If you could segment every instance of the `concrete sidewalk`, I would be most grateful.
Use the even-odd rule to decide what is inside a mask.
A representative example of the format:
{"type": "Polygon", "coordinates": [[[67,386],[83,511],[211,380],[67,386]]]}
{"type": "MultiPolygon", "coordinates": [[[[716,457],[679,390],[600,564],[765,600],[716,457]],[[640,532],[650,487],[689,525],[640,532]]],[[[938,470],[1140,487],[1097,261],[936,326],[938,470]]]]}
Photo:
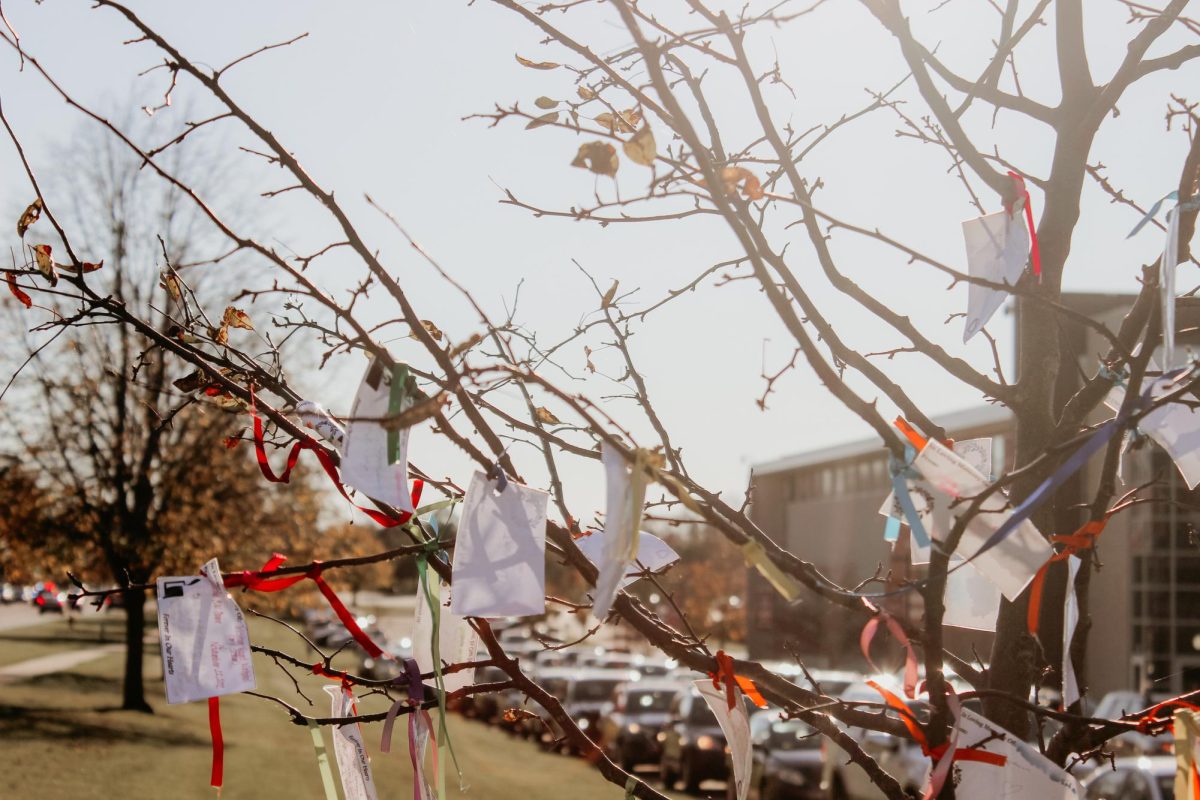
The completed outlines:
{"type": "Polygon", "coordinates": [[[0,684],[8,683],[37,676],[64,671],[112,653],[124,651],[124,644],[111,644],[102,646],[48,655],[0,667],[0,684]]]}

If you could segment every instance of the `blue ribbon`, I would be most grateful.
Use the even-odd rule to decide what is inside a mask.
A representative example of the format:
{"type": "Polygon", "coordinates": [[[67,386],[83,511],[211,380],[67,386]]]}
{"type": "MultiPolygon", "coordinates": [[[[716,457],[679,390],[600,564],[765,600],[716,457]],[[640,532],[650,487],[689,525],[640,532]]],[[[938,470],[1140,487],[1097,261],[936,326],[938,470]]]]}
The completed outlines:
{"type": "MultiPolygon", "coordinates": [[[[912,477],[919,478],[919,473],[911,467],[917,451],[910,445],[906,445],[904,462],[891,456],[890,469],[894,495],[902,510],[914,541],[922,548],[930,546],[930,538],[924,527],[912,501],[908,488],[908,479],[912,477]]],[[[885,527],[885,540],[890,541],[897,541],[900,521],[889,518],[888,523],[885,527]]]]}
{"type": "Polygon", "coordinates": [[[1172,191],[1155,202],[1142,218],[1126,237],[1131,238],[1135,235],[1147,224],[1155,217],[1167,200],[1177,200],[1178,196],[1178,191],[1172,191]]]}

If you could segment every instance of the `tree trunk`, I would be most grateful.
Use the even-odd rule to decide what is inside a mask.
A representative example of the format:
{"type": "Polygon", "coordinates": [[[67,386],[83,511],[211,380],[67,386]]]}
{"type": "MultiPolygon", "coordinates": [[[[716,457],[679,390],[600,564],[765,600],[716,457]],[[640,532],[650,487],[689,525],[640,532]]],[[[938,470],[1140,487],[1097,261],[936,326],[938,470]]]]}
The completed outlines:
{"type": "Polygon", "coordinates": [[[125,639],[126,643],[126,654],[123,687],[122,709],[151,713],[153,710],[145,700],[143,644],[145,617],[145,593],[142,589],[126,590],[123,594],[126,617],[125,639]]]}

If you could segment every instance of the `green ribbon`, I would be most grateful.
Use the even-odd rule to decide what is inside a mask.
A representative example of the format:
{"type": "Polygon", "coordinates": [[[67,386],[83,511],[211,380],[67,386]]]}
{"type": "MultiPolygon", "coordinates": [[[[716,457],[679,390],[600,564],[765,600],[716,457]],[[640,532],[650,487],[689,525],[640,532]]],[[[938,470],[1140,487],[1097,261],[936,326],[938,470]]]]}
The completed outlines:
{"type": "Polygon", "coordinates": [[[635,790],[639,781],[632,775],[630,775],[625,785],[625,800],[636,800],[635,790]]]}
{"type": "Polygon", "coordinates": [[[337,792],[331,769],[327,752],[320,728],[313,719],[308,719],[307,723],[309,728],[325,792],[326,800],[338,800],[337,792]]]}
{"type": "MultiPolygon", "coordinates": [[[[392,369],[388,412],[389,416],[397,416],[403,409],[403,405],[407,397],[407,383],[409,375],[409,370],[407,364],[396,364],[392,369]]],[[[388,463],[393,464],[397,462],[399,457],[400,428],[387,430],[387,441],[388,463]]]]}
{"type": "MultiPolygon", "coordinates": [[[[440,549],[439,538],[425,540],[426,550],[416,556],[421,590],[431,614],[431,651],[438,704],[439,726],[437,741],[439,750],[444,749],[449,752],[459,779],[461,790],[464,778],[447,728],[446,693],[440,649],[440,579],[436,586],[432,585],[428,573],[428,557],[440,549]]],[[[437,795],[440,800],[446,796],[445,783],[445,758],[439,758],[437,769],[437,795]]],[[[456,498],[430,505],[440,507],[455,504],[456,498]]],[[[437,534],[437,517],[430,517],[430,523],[437,534]]]]}

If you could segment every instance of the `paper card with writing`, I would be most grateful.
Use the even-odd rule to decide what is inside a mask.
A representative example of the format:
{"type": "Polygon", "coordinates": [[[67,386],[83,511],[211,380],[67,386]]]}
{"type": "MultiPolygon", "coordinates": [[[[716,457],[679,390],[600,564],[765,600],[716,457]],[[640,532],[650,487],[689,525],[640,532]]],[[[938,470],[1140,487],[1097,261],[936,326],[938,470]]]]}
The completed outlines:
{"type": "Polygon", "coordinates": [[[481,472],[476,472],[468,488],[462,510],[454,552],[451,611],[462,616],[496,617],[537,615],[544,613],[545,528],[547,519],[548,493],[509,481],[502,491],[481,472]]]}
{"type": "Polygon", "coordinates": [[[962,565],[962,559],[951,559],[952,572],[948,575],[944,598],[944,624],[949,626],[984,631],[994,632],[1000,605],[1001,593],[998,587],[986,578],[971,564],[962,565]]]}
{"type": "MultiPolygon", "coordinates": [[[[357,722],[343,725],[331,725],[330,729],[333,739],[335,757],[345,800],[378,800],[369,758],[363,741],[361,728],[357,722]]],[[[331,716],[336,718],[356,716],[355,698],[351,690],[340,686],[324,686],[331,699],[331,716]]]]}
{"type": "MultiPolygon", "coordinates": [[[[971,276],[995,283],[1015,285],[1024,271],[1029,255],[1030,240],[1025,221],[1019,213],[999,212],[964,221],[962,225],[967,254],[968,272],[971,276]]],[[[1009,293],[972,283],[968,288],[968,302],[963,339],[964,343],[981,330],[1004,302],[1009,293]]]]}
{"type": "Polygon", "coordinates": [[[1081,695],[1071,655],[1071,644],[1079,621],[1080,611],[1075,586],[1075,581],[1082,562],[1077,556],[1069,556],[1068,561],[1068,581],[1064,606],[1062,679],[1062,706],[1064,711],[1080,699],[1081,695]]]}
{"type": "MultiPolygon", "coordinates": [[[[633,564],[629,565],[619,587],[623,588],[637,581],[644,571],[657,572],[678,560],[679,556],[666,542],[654,535],[640,530],[637,559],[633,564]]],[[[603,547],[604,533],[593,533],[576,539],[575,543],[589,560],[598,565],[603,547]]]]}
{"type": "Polygon", "coordinates": [[[217,560],[213,559],[204,565],[201,575],[158,578],[156,584],[157,608],[165,687],[169,705],[256,689],[248,634],[242,612],[225,590],[217,560]]]}
{"type": "MultiPolygon", "coordinates": [[[[944,540],[953,525],[949,507],[950,498],[933,490],[927,481],[910,477],[907,482],[911,499],[926,531],[932,539],[944,540]]],[[[990,475],[992,468],[992,437],[985,437],[954,442],[954,453],[983,475],[990,475]]],[[[910,564],[919,565],[930,563],[931,545],[922,546],[909,536],[910,564]]],[[[905,521],[903,510],[892,491],[885,500],[879,512],[883,516],[905,521]]]]}
{"type": "MultiPolygon", "coordinates": [[[[1031,522],[1025,520],[999,544],[973,559],[972,564],[999,588],[1006,598],[1014,601],[1029,583],[1037,571],[1054,552],[1050,545],[1031,522]]],[[[914,460],[914,466],[936,490],[952,498],[973,497],[981,493],[990,482],[965,461],[939,442],[931,440],[914,460]]],[[[965,558],[974,556],[1011,513],[1007,506],[1007,498],[1000,494],[993,494],[981,507],[964,531],[957,553],[965,558]]],[[[961,503],[955,510],[960,514],[969,507],[970,503],[961,503]]]]}
{"type": "Polygon", "coordinates": [[[740,690],[736,691],[736,702],[733,710],[729,709],[725,690],[716,688],[710,680],[699,680],[692,683],[716,717],[719,725],[725,736],[733,768],[733,775],[737,800],[747,800],[751,774],[752,746],[750,736],[748,712],[740,690]]]}
{"type": "MultiPolygon", "coordinates": [[[[1187,392],[1179,398],[1185,402],[1173,402],[1160,406],[1144,416],[1138,423],[1138,429],[1150,437],[1169,454],[1190,489],[1195,489],[1200,483],[1200,412],[1186,403],[1196,403],[1196,398],[1187,392]]],[[[1154,381],[1151,390],[1151,400],[1158,400],[1179,389],[1179,385],[1171,377],[1163,377],[1154,381]]],[[[1106,398],[1105,404],[1115,411],[1121,407],[1125,393],[1123,387],[1115,386],[1106,398]]]]}
{"type": "Polygon", "coordinates": [[[959,749],[976,748],[1006,756],[1005,766],[965,760],[955,762],[953,771],[957,774],[956,796],[976,800],[1076,800],[1084,797],[1084,792],[1076,779],[1038,752],[1037,747],[1019,739],[1008,731],[969,709],[962,709],[960,720],[959,749]]]}
{"type": "MultiPolygon", "coordinates": [[[[431,575],[431,588],[437,593],[436,601],[439,605],[439,656],[445,666],[475,661],[479,643],[477,635],[465,618],[451,611],[452,587],[441,582],[431,575]]],[[[435,665],[432,651],[433,619],[422,588],[418,587],[414,616],[413,641],[413,655],[422,673],[433,672],[435,665]]],[[[447,692],[452,692],[474,683],[474,668],[444,674],[444,684],[447,692]]]]}
{"type": "MultiPolygon", "coordinates": [[[[341,477],[343,482],[369,497],[403,511],[413,511],[407,473],[408,428],[398,431],[398,444],[395,462],[391,462],[388,444],[388,431],[377,420],[389,416],[392,374],[381,362],[373,358],[358,389],[345,433],[341,459],[341,477]]],[[[411,405],[411,399],[402,404],[402,409],[411,405]]]]}

